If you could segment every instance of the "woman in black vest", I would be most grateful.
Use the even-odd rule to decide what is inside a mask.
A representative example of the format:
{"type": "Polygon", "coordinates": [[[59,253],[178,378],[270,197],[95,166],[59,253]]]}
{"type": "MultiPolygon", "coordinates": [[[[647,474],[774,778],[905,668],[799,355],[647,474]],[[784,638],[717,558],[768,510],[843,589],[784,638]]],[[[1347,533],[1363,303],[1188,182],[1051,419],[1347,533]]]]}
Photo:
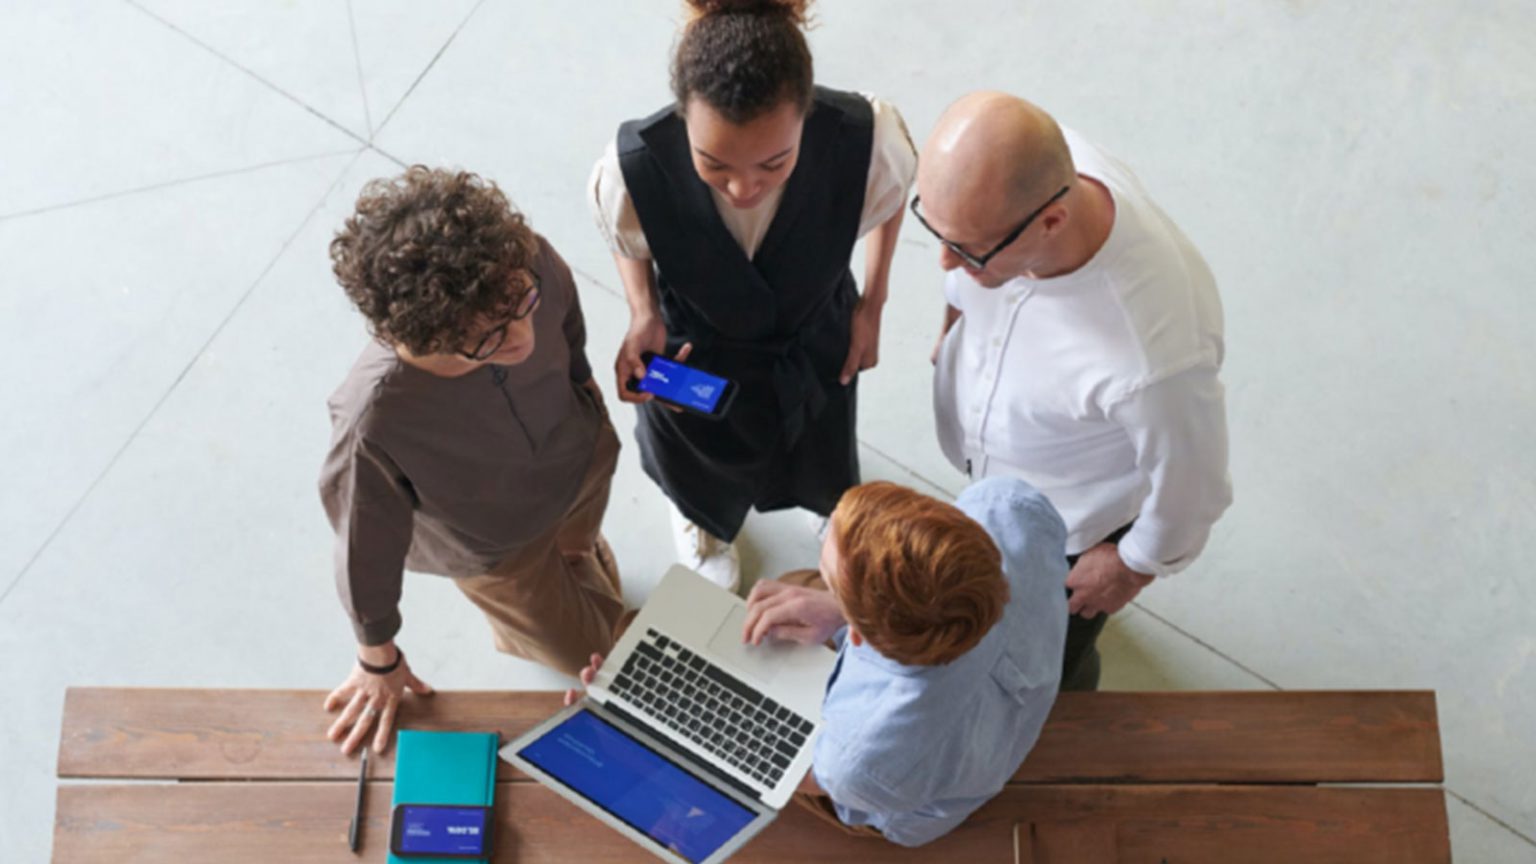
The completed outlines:
{"type": "Polygon", "coordinates": [[[617,262],[633,318],[615,365],[620,398],[640,404],[637,432],[644,468],[674,503],[679,553],[687,564],[734,591],[740,578],[734,539],[750,509],[806,508],[824,521],[846,489],[859,482],[856,440],[856,375],[875,365],[889,270],[915,165],[915,153],[898,112],[878,99],[813,86],[812,59],[802,31],[809,0],[688,0],[693,13],[671,64],[675,102],[649,117],[625,123],[592,174],[592,202],[617,262]],[[739,382],[737,399],[721,421],[675,412],[624,386],[644,374],[643,352],[676,354],[691,345],[688,363],[739,382]],[[853,245],[868,233],[864,292],[861,297],[849,267],[853,245]]]}

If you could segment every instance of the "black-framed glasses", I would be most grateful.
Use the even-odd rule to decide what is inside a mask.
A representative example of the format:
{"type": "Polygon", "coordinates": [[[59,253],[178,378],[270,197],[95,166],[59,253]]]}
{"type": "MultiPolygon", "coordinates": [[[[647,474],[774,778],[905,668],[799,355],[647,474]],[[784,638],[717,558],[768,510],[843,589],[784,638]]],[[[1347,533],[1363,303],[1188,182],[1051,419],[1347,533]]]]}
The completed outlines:
{"type": "Polygon", "coordinates": [[[482,337],[471,351],[458,350],[460,356],[473,361],[484,361],[494,355],[504,344],[508,327],[512,322],[526,318],[538,307],[541,297],[541,282],[537,272],[529,271],[532,278],[532,284],[515,298],[511,315],[482,337]]]}
{"type": "Polygon", "coordinates": [[[980,256],[973,255],[957,244],[944,237],[925,221],[918,208],[920,197],[915,195],[910,206],[914,215],[923,226],[948,249],[975,270],[983,270],[989,261],[1017,239],[1044,210],[1064,196],[1070,189],[1070,184],[1063,187],[1048,200],[1029,214],[1018,227],[1011,232],[988,252],[980,256]]]}

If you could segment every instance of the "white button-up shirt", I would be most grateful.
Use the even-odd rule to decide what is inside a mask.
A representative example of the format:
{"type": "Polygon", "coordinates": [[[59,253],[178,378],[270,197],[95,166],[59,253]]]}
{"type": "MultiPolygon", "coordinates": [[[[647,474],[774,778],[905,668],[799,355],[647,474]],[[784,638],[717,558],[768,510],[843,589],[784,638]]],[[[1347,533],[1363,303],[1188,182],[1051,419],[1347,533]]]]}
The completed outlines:
{"type": "Polygon", "coordinates": [[[1117,547],[1126,565],[1139,572],[1166,575],[1188,566],[1204,548],[1211,526],[1231,502],[1224,392],[1218,376],[1224,352],[1221,305],[1213,277],[1198,251],[1148,196],[1130,169],[1071,131],[1066,132],[1078,173],[1102,183],[1113,195],[1116,218],[1105,244],[1086,265],[1069,274],[1041,281],[1019,277],[995,289],[984,288],[959,269],[949,272],[944,287],[949,304],[962,313],[942,343],[933,392],[939,441],[950,461],[974,478],[1003,475],[1019,477],[1045,493],[1068,526],[1067,553],[1083,552],[1135,518],[1136,524],[1117,547]]]}

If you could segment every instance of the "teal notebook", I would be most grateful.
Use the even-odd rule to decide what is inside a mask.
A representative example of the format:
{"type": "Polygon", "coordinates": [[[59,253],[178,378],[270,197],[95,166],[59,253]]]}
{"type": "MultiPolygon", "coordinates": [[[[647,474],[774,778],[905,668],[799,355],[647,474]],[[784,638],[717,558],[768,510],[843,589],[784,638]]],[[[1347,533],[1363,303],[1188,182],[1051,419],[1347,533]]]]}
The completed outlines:
{"type": "MultiPolygon", "coordinates": [[[[394,788],[391,811],[399,804],[449,804],[491,806],[494,800],[499,741],[497,733],[466,733],[401,730],[398,734],[394,788]]],[[[402,859],[392,854],[388,858],[390,864],[462,864],[467,859],[425,858],[402,859]]]]}

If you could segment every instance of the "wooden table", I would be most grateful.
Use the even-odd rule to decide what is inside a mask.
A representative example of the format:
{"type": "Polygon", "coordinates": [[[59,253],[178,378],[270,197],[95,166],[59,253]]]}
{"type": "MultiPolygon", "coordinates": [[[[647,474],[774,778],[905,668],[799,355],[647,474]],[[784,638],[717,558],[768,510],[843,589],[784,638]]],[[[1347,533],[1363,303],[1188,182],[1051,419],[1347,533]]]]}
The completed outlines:
{"type": "MultiPolygon", "coordinates": [[[[1419,864],[1450,861],[1435,695],[1425,692],[1229,692],[1062,694],[1036,747],[1007,788],[958,830],[926,847],[912,851],[882,841],[845,836],[792,805],[733,862],[1028,862],[1032,864],[1253,864],[1314,862],[1419,864]]],[[[346,834],[353,809],[357,766],[326,740],[321,691],[74,689],[66,697],[58,770],[61,780],[116,781],[59,786],[53,860],[72,864],[186,861],[339,862],[385,860],[393,755],[372,759],[363,847],[356,859],[346,849],[346,834]]],[[[496,795],[498,862],[645,862],[651,856],[503,762],[496,795]]],[[[508,741],[556,711],[561,697],[553,692],[445,692],[426,699],[409,699],[400,720],[406,728],[495,731],[508,741]]]]}

